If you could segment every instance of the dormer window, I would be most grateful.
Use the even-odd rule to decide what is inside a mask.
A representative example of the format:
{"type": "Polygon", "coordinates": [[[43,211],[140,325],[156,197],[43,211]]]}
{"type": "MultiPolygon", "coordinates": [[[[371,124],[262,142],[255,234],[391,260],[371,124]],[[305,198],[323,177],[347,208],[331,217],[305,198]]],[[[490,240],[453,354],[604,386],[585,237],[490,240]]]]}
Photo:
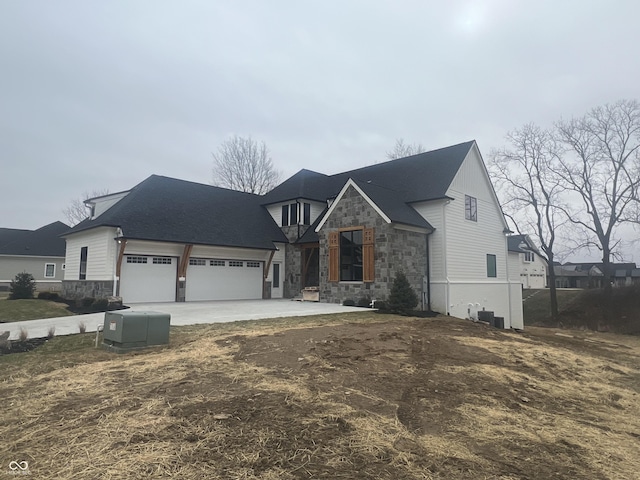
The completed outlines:
{"type": "Polygon", "coordinates": [[[292,204],[283,205],[282,207],[281,226],[297,225],[298,221],[298,203],[290,203],[292,204]]]}

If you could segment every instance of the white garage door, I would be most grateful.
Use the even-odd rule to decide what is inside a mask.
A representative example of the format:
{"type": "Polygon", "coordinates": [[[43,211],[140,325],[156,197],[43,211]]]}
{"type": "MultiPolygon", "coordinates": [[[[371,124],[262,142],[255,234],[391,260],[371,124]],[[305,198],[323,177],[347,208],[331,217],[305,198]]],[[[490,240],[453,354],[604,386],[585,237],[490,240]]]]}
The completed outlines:
{"type": "Polygon", "coordinates": [[[254,261],[191,258],[187,270],[186,293],[186,301],[227,300],[252,299],[262,299],[263,266],[262,262],[254,261]]]}
{"type": "Polygon", "coordinates": [[[176,280],[178,259],[173,257],[166,257],[135,255],[125,255],[121,269],[121,276],[120,293],[124,303],[157,302],[174,302],[176,298],[176,280]]]}

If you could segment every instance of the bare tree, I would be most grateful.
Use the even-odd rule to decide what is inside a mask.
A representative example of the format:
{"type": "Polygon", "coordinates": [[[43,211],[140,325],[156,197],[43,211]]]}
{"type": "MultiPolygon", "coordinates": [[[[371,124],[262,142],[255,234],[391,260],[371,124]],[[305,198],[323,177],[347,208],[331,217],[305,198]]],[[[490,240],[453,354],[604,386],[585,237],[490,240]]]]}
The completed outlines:
{"type": "Polygon", "coordinates": [[[280,172],[275,169],[264,141],[259,143],[250,137],[245,138],[235,135],[222,143],[217,152],[213,154],[213,184],[219,186],[235,190],[261,195],[266,193],[277,185],[280,177],[280,172]]]}
{"type": "Polygon", "coordinates": [[[613,104],[594,108],[583,117],[556,123],[558,138],[565,144],[566,152],[553,168],[581,206],[577,208],[567,208],[566,213],[571,222],[581,227],[591,235],[592,243],[601,251],[605,280],[605,297],[611,299],[611,258],[620,242],[616,235],[616,229],[622,224],[635,221],[633,209],[637,204],[640,185],[640,104],[634,100],[622,100],[613,104]]]}
{"type": "Polygon", "coordinates": [[[424,147],[420,144],[405,144],[404,139],[400,138],[401,139],[396,139],[396,144],[395,142],[394,148],[386,153],[388,159],[392,160],[422,153],[426,151],[424,147]]]}
{"type": "Polygon", "coordinates": [[[85,206],[85,202],[89,199],[102,196],[109,194],[109,189],[95,189],[90,192],[84,192],[82,196],[71,201],[69,205],[62,211],[71,227],[90,217],[90,210],[85,206]]]}
{"type": "Polygon", "coordinates": [[[510,147],[492,152],[489,164],[489,170],[502,200],[503,211],[520,234],[532,234],[540,248],[540,252],[548,266],[551,317],[555,320],[558,315],[558,308],[554,264],[559,229],[567,222],[558,206],[562,204],[561,196],[566,189],[559,184],[552,173],[551,166],[558,158],[558,146],[553,137],[552,133],[533,124],[528,124],[507,134],[507,139],[510,147]]]}

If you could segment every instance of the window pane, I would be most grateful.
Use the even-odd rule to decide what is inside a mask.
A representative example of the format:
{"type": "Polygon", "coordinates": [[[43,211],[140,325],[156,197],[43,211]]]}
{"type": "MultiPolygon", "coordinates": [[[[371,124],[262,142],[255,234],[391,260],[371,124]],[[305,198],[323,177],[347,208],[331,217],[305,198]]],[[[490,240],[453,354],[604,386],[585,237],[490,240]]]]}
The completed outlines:
{"type": "Polygon", "coordinates": [[[363,277],[363,250],[362,246],[363,232],[360,228],[359,230],[343,231],[340,235],[340,281],[362,281],[363,277]]]}
{"type": "Polygon", "coordinates": [[[55,275],[55,265],[53,264],[46,264],[45,269],[45,277],[54,277],[55,275]]]}
{"type": "Polygon", "coordinates": [[[293,225],[297,224],[298,222],[297,208],[297,204],[291,204],[290,207],[290,224],[293,225]]]}
{"type": "Polygon", "coordinates": [[[304,214],[303,223],[306,225],[310,225],[311,221],[310,220],[311,213],[310,210],[311,206],[309,203],[304,203],[304,214]]]}
{"type": "Polygon", "coordinates": [[[490,277],[497,277],[496,256],[491,254],[487,254],[487,276],[490,277]]]}
{"type": "Polygon", "coordinates": [[[289,209],[288,205],[283,205],[282,208],[282,213],[281,226],[285,226],[289,225],[289,209]]]}
{"type": "Polygon", "coordinates": [[[273,288],[279,288],[280,286],[280,264],[275,263],[273,266],[273,288]]]}

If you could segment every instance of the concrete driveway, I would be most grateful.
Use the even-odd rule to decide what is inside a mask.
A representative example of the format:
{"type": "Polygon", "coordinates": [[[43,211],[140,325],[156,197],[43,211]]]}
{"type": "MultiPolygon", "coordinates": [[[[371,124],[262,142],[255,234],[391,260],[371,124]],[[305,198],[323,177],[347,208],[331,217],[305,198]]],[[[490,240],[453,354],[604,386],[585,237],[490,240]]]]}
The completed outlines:
{"type": "MultiPolygon", "coordinates": [[[[247,300],[245,301],[229,301],[174,303],[131,304],[131,310],[144,311],[155,311],[171,314],[171,326],[232,322],[235,321],[265,319],[295,316],[304,316],[322,314],[345,313],[363,310],[356,307],[347,307],[335,304],[308,302],[302,302],[289,300],[247,300]]],[[[55,336],[79,333],[80,322],[84,322],[87,332],[95,332],[98,326],[103,324],[104,313],[89,314],[0,324],[0,331],[10,331],[10,339],[17,339],[21,328],[27,329],[29,338],[46,337],[50,327],[55,327],[55,336]]]]}

